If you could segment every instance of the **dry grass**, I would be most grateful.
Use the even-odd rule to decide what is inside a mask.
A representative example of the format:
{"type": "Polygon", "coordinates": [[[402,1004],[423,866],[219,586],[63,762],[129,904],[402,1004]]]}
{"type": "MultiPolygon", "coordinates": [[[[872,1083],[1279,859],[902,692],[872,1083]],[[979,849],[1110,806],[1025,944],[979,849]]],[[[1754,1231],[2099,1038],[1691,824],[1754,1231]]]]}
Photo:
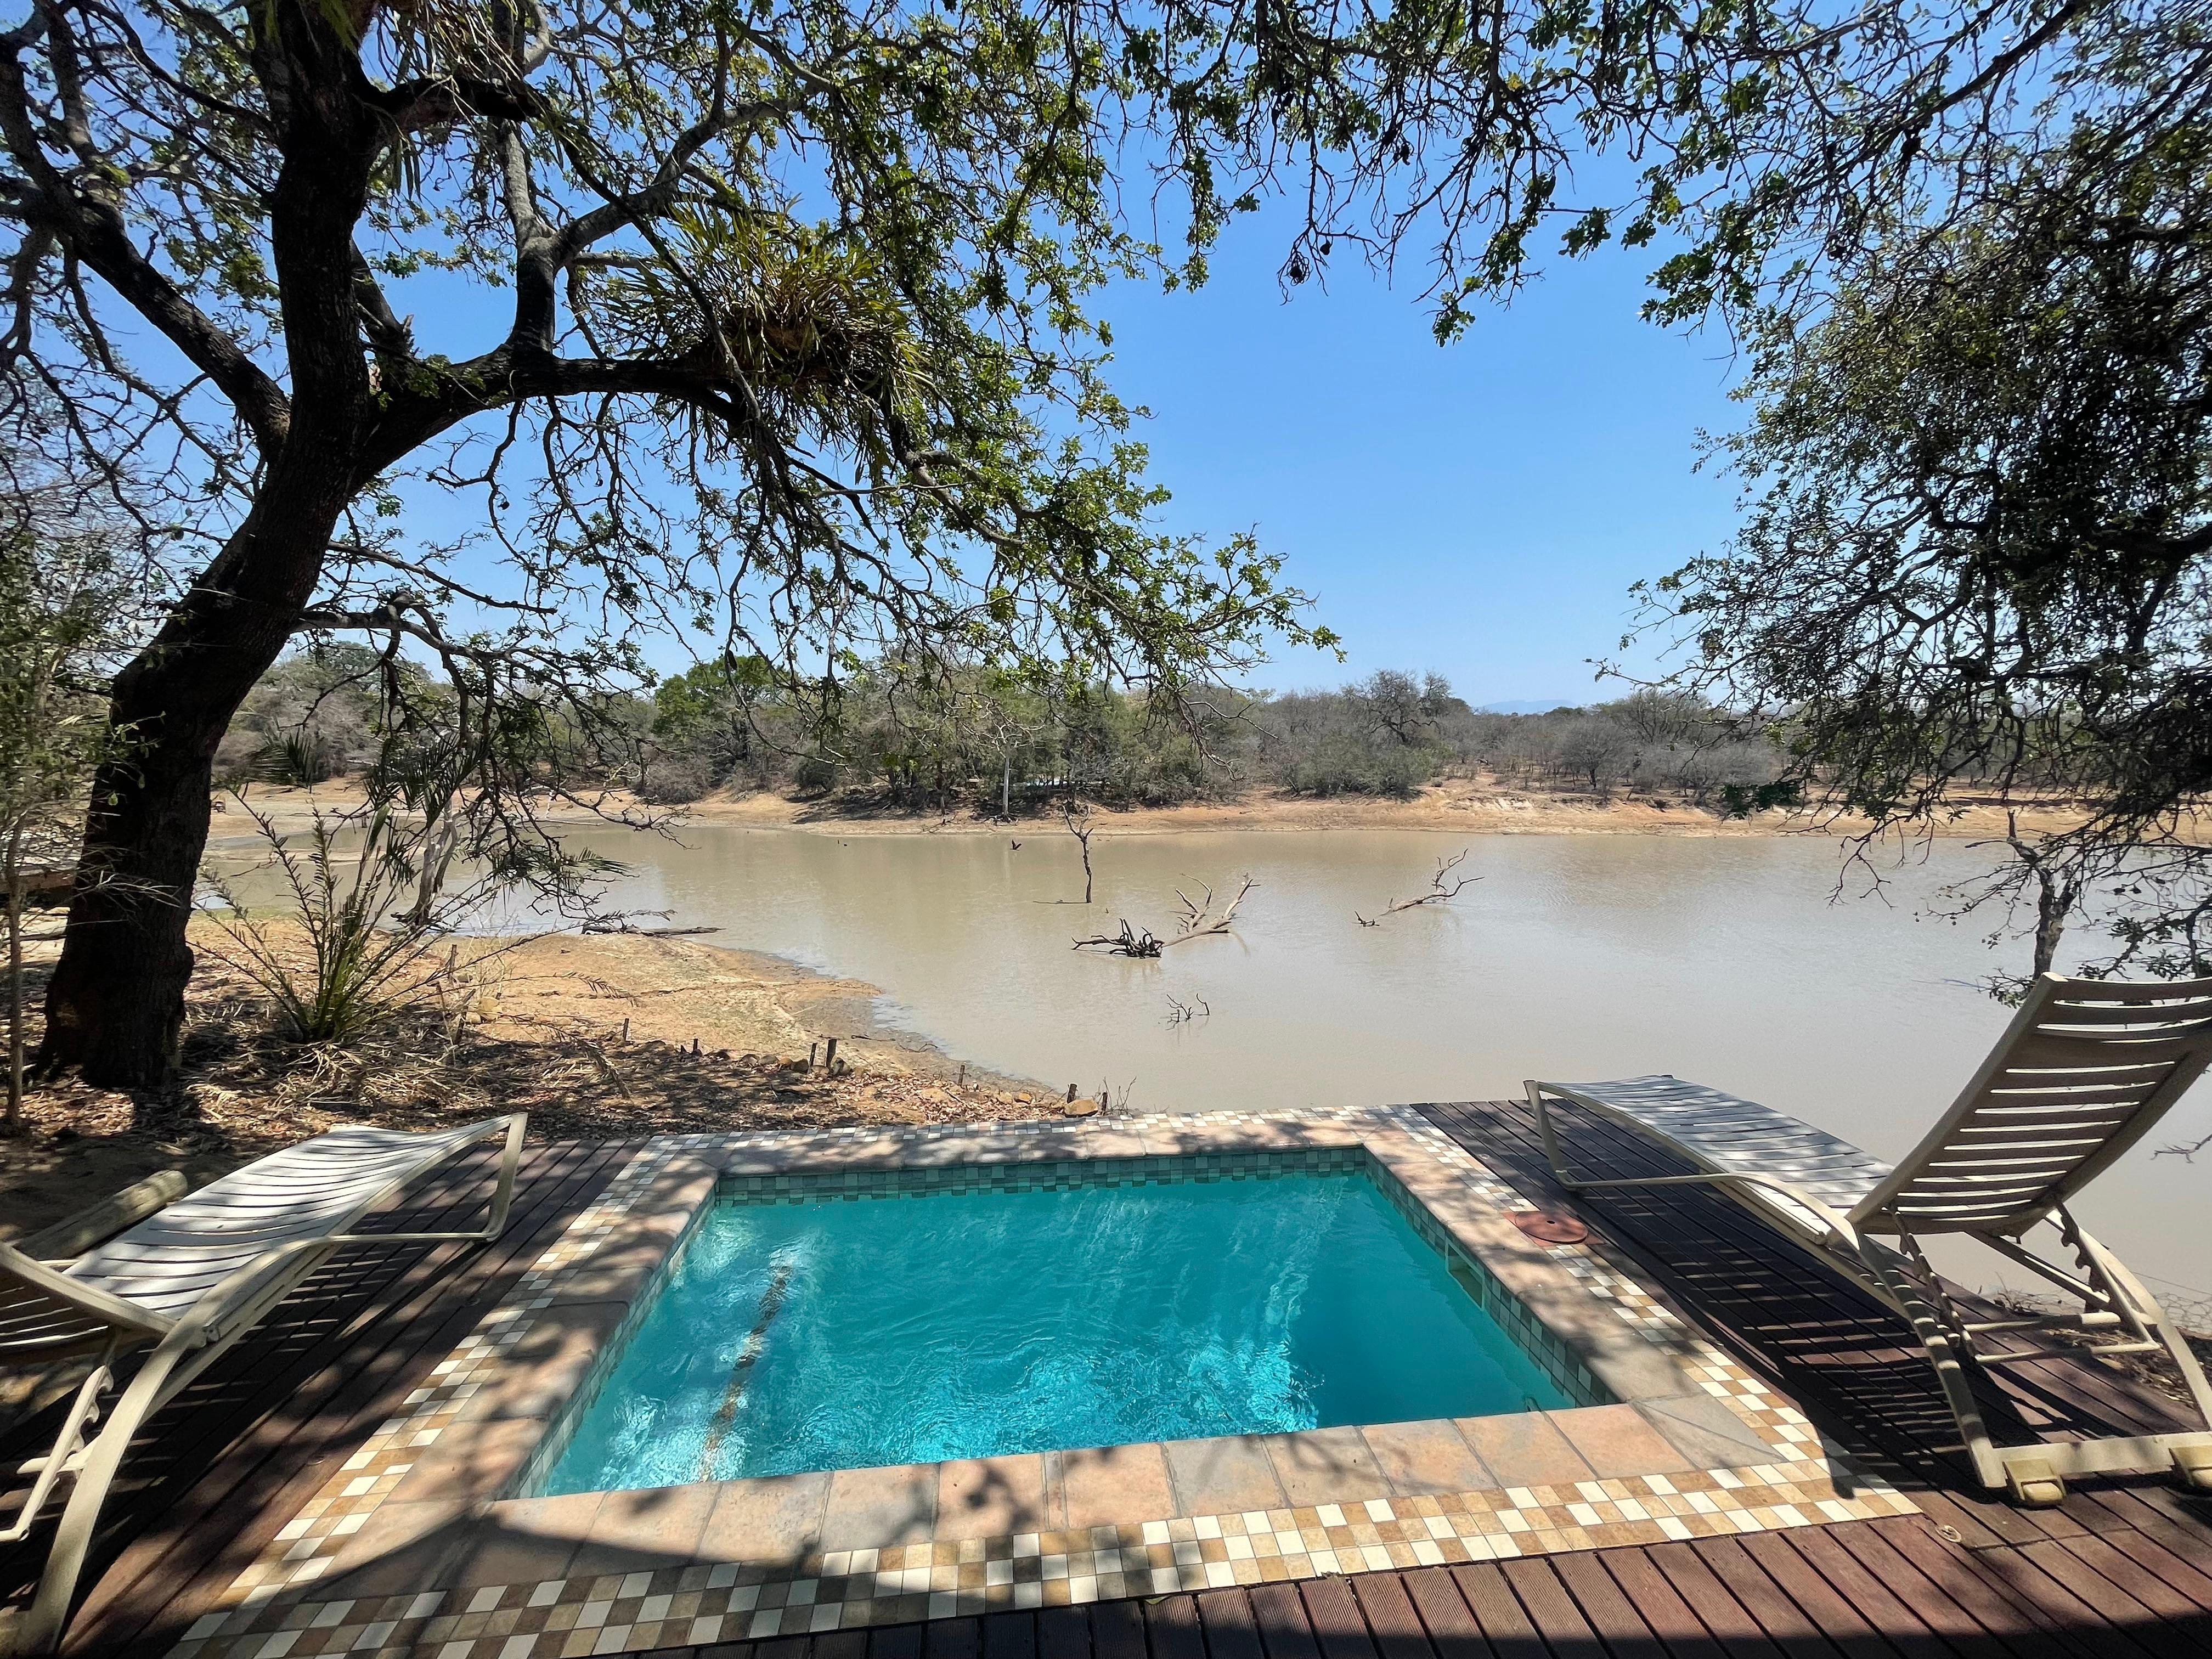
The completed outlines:
{"type": "MultiPolygon", "coordinates": [[[[249,981],[204,949],[190,992],[179,1085],[159,1097],[100,1090],[69,1079],[33,1088],[26,1101],[26,1135],[0,1145],[0,1236],[18,1237],[159,1169],[180,1168],[195,1184],[340,1122],[366,1121],[420,1130],[520,1109],[530,1112],[532,1139],[625,1138],[655,1133],[801,1128],[875,1123],[985,1121],[1057,1115],[1060,1100],[1041,1087],[970,1071],[932,1048],[869,1024],[873,988],[807,974],[778,960],[674,939],[558,937],[498,952],[478,941],[459,992],[423,997],[378,1030],[344,1045],[301,1045],[283,1040],[274,1008],[249,981]],[[807,1060],[839,1037],[838,1071],[807,1060]]],[[[34,1044],[44,966],[31,994],[34,1044]]]]}

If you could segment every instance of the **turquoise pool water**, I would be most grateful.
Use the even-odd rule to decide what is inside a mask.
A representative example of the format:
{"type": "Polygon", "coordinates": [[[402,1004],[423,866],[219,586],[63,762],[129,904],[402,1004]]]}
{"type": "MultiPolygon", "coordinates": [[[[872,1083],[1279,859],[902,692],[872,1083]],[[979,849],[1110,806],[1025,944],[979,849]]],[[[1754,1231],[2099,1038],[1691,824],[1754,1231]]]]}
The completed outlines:
{"type": "Polygon", "coordinates": [[[1153,1440],[1511,1412],[1574,1404],[1453,1281],[1443,1261],[1364,1174],[1344,1172],[1013,1192],[973,1191],[790,1202],[717,1202],[608,1376],[539,1490],[555,1494],[1153,1440]]]}

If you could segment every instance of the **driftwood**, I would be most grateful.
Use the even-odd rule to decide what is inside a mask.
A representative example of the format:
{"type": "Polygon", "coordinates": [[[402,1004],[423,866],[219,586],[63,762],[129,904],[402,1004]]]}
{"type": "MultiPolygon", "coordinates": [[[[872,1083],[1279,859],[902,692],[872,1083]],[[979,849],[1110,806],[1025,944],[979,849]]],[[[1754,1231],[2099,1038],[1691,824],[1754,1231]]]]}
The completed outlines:
{"type": "Polygon", "coordinates": [[[1112,954],[1134,957],[1158,957],[1168,941],[1159,939],[1148,929],[1133,929],[1125,918],[1121,923],[1119,935],[1096,935],[1074,940],[1074,948],[1104,947],[1112,954]]]}
{"type": "Polygon", "coordinates": [[[669,917],[672,912],[664,910],[617,913],[586,919],[580,931],[587,935],[618,934],[654,938],[678,937],[713,933],[722,930],[717,926],[642,927],[636,926],[634,919],[639,917],[669,917]]]}
{"type": "Polygon", "coordinates": [[[1164,1023],[1171,1027],[1209,1018],[1211,1013],[1210,1005],[1202,998],[1194,997],[1189,1003],[1182,1002],[1170,994],[1166,998],[1170,1010],[1164,1023]]]}
{"type": "Polygon", "coordinates": [[[1464,861],[1471,849],[1462,849],[1461,853],[1448,860],[1440,859],[1429,890],[1413,898],[1392,900],[1376,917],[1371,919],[1355,911],[1355,918],[1362,927],[1375,927],[1388,915],[1428,905],[1449,903],[1466,886],[1480,877],[1453,876],[1452,872],[1464,861]]]}
{"type": "Polygon", "coordinates": [[[1217,913],[1212,888],[1200,883],[1201,899],[1194,901],[1180,890],[1176,890],[1179,903],[1177,932],[1164,939],[1146,928],[1133,928],[1126,919],[1121,921],[1119,935],[1098,935],[1074,940],[1074,948],[1101,947],[1115,955],[1148,958],[1159,957],[1164,949],[1200,938],[1230,933],[1241,902],[1257,884],[1249,873],[1242,878],[1237,893],[1217,913]]]}

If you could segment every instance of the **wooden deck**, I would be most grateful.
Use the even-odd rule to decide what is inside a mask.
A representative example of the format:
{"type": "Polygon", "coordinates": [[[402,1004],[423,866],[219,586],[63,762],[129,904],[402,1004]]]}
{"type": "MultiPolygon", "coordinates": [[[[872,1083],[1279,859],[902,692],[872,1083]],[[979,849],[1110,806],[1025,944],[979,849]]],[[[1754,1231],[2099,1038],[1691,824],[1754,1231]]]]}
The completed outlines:
{"type": "MultiPolygon", "coordinates": [[[[1886,1313],[1705,1191],[1663,1188],[1590,1201],[1579,1211],[1736,1352],[1779,1381],[1836,1437],[1911,1490],[1924,1515],[1747,1536],[1188,1594],[667,1653],[703,1659],[1867,1659],[2212,1655],[2212,1509],[2149,1476],[2081,1485],[2060,1509],[2031,1512],[1987,1502],[1929,1448],[1951,1431],[1922,1360],[1886,1313]]],[[[613,1175],[632,1147],[570,1142],[530,1152],[509,1231],[489,1249],[361,1248],[337,1258],[195,1386],[149,1434],[112,1502],[68,1650],[84,1655],[161,1655],[613,1175]]],[[[1988,1402],[2001,1437],[2179,1425],[2180,1407],[2100,1368],[2068,1359],[2012,1368],[1988,1402]]],[[[1432,1117],[1523,1191],[1548,1187],[1524,1108],[1493,1103],[1429,1109],[1432,1117]]],[[[453,1170],[380,1222],[389,1231],[420,1228],[477,1206],[485,1191],[483,1163],[453,1170]]],[[[1583,1120],[1572,1131],[1578,1155],[1607,1174],[1661,1172],[1664,1160],[1620,1133],[1583,1120]]],[[[0,1592],[20,1605],[46,1539],[0,1559],[0,1592]]],[[[0,1457],[31,1456],[35,1424],[0,1441],[0,1457]]]]}

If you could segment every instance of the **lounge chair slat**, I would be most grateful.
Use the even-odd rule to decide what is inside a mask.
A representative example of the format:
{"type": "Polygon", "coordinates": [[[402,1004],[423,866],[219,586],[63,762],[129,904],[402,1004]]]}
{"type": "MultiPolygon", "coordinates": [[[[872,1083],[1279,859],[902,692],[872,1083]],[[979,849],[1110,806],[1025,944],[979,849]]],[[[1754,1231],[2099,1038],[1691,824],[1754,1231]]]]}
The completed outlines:
{"type": "Polygon", "coordinates": [[[2087,1027],[2073,1033],[2038,1030],[2022,1031],[2007,1057],[2007,1069],[2062,1069],[2083,1066],[2149,1065],[2184,1062],[2195,1051],[2203,1034],[2104,1030],[2085,1038],[2087,1027]]]}
{"type": "Polygon", "coordinates": [[[2212,1007],[2212,980],[2178,981],[2100,981],[2082,980],[2061,980],[2049,999],[2049,1006],[2061,1009],[2085,1006],[2103,1007],[2137,1006],[2177,1008],[2212,1007]]]}
{"type": "MultiPolygon", "coordinates": [[[[344,1126],[251,1164],[185,1196],[58,1269],[0,1243],[0,1363],[36,1364],[82,1352],[104,1354],[84,1386],[97,1392],[112,1385],[106,1366],[118,1349],[153,1346],[112,1412],[102,1417],[73,1412],[46,1465],[52,1471],[69,1463],[74,1484],[30,1608],[15,1627],[10,1652],[52,1653],[65,1629],[72,1592],[118,1465],[137,1429],[340,1245],[350,1240],[361,1218],[410,1181],[493,1133],[506,1137],[486,1226],[434,1235],[455,1242],[489,1241],[505,1226],[526,1120],[516,1115],[424,1135],[360,1125],[344,1126]]],[[[9,1528],[27,1528],[55,1483],[42,1474],[9,1528]]]]}
{"type": "MultiPolygon", "coordinates": [[[[2162,1341],[2199,1408],[2212,1426],[2212,1382],[2138,1283],[2071,1219],[2068,1200],[2147,1134],[2212,1062],[2212,980],[2179,985],[2068,981],[2048,975],[2038,981],[1994,1049],[1919,1145],[1894,1167],[1773,1109],[1668,1076],[1648,1076],[1595,1084],[1528,1084],[1553,1170],[1569,1188],[1641,1184],[1636,1177],[1597,1183],[1573,1173],[1552,1124],[1547,1103],[1562,1097],[1664,1142],[1773,1229],[1820,1253],[1916,1327],[1984,1484],[2004,1485],[2014,1462],[2044,1498],[2063,1486],[2052,1473],[2090,1473],[2161,1453],[2148,1443],[2111,1440],[2039,1445],[2014,1455],[1991,1444],[1958,1361],[1977,1352],[1913,1239],[1919,1234],[1972,1234],[2119,1322],[2136,1341],[2162,1341]],[[2054,1219],[2078,1261],[2071,1268],[2041,1261],[2021,1240],[2031,1227],[2054,1219]]],[[[2210,1428],[2159,1438],[2160,1445],[2212,1447],[2210,1428]]]]}

